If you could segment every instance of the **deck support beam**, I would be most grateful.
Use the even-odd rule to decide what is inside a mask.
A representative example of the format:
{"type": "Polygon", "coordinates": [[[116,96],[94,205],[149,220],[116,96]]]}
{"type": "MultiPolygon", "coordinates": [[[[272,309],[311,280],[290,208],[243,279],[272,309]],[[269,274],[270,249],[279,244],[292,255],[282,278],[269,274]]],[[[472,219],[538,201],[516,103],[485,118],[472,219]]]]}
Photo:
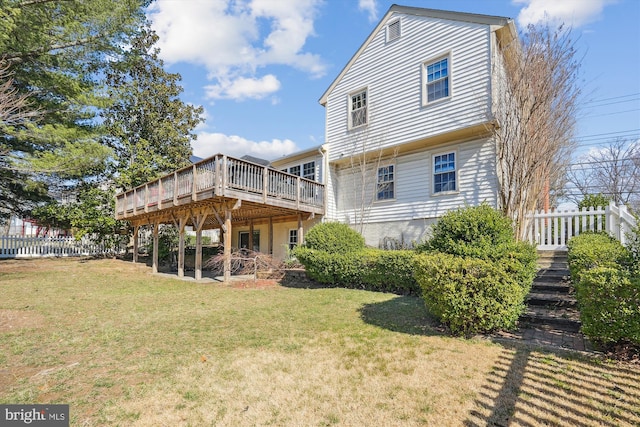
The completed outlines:
{"type": "Polygon", "coordinates": [[[138,262],[139,242],[139,225],[135,224],[133,228],[133,263],[137,263],[138,262]]]}
{"type": "Polygon", "coordinates": [[[298,212],[298,224],[297,239],[297,243],[299,247],[303,244],[304,232],[303,224],[302,219],[302,214],[298,212]]]}
{"type": "Polygon", "coordinates": [[[226,282],[230,280],[231,274],[231,256],[232,234],[232,226],[231,222],[232,218],[232,210],[226,207],[225,212],[225,222],[224,226],[225,230],[224,235],[224,250],[223,259],[224,281],[226,282]]]}
{"type": "Polygon", "coordinates": [[[196,234],[195,266],[195,280],[199,280],[202,279],[202,231],[205,221],[207,217],[207,213],[202,213],[193,217],[192,220],[196,234]]]}
{"type": "Polygon", "coordinates": [[[152,266],[152,273],[158,273],[158,265],[159,243],[159,221],[153,221],[153,243],[152,266]]]}
{"type": "Polygon", "coordinates": [[[185,230],[188,218],[184,216],[180,216],[176,221],[174,218],[174,225],[178,228],[179,234],[178,259],[178,277],[184,277],[185,251],[185,230]]]}
{"type": "Polygon", "coordinates": [[[268,227],[268,253],[269,255],[273,255],[273,218],[269,216],[268,227]]]}

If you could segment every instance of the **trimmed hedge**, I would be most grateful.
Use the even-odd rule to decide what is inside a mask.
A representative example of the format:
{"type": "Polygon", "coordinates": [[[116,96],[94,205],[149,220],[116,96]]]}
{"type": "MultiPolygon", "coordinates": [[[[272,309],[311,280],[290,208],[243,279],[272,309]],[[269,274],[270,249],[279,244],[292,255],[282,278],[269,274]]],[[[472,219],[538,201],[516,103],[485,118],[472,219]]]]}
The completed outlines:
{"type": "Polygon", "coordinates": [[[634,263],[632,252],[614,238],[604,233],[585,233],[571,239],[568,243],[568,258],[571,277],[575,288],[582,324],[582,331],[594,342],[604,345],[628,342],[640,346],[640,278],[637,267],[634,263]]]}
{"type": "Polygon", "coordinates": [[[412,251],[387,251],[376,249],[365,249],[358,251],[346,253],[339,253],[310,249],[305,246],[294,249],[294,256],[304,265],[307,275],[311,278],[323,284],[376,291],[392,292],[399,294],[410,294],[419,295],[419,288],[413,276],[413,266],[416,254],[412,251]]]}
{"type": "Polygon", "coordinates": [[[345,224],[335,222],[319,223],[311,228],[305,236],[305,247],[316,250],[344,254],[365,249],[365,239],[358,233],[345,224]]]}
{"type": "Polygon", "coordinates": [[[581,279],[576,285],[576,295],[579,305],[583,332],[593,340],[601,344],[607,344],[621,342],[630,342],[635,345],[640,345],[640,277],[632,275],[624,269],[609,267],[595,267],[581,273],[581,279]]]}
{"type": "Polygon", "coordinates": [[[524,300],[530,289],[537,271],[537,252],[533,245],[516,241],[511,220],[495,209],[486,204],[475,207],[468,207],[447,213],[434,225],[432,238],[417,249],[432,253],[421,258],[415,274],[422,291],[423,298],[428,309],[457,334],[468,334],[513,328],[524,307],[524,300]]]}
{"type": "Polygon", "coordinates": [[[582,273],[590,269],[597,267],[611,267],[616,268],[620,267],[625,268],[632,265],[632,253],[627,249],[616,239],[603,232],[586,232],[570,239],[568,243],[568,261],[571,276],[575,284],[580,282],[582,273]]]}
{"type": "Polygon", "coordinates": [[[524,299],[528,291],[517,279],[498,263],[476,258],[464,257],[440,253],[418,255],[414,274],[422,289],[422,294],[428,310],[448,326],[453,334],[468,335],[500,329],[512,329],[524,308],[524,299]]]}
{"type": "Polygon", "coordinates": [[[433,226],[431,239],[416,248],[420,252],[431,252],[435,251],[460,256],[467,256],[484,259],[497,259],[502,257],[515,241],[514,232],[511,220],[499,211],[484,203],[475,207],[468,207],[448,212],[433,226]]]}

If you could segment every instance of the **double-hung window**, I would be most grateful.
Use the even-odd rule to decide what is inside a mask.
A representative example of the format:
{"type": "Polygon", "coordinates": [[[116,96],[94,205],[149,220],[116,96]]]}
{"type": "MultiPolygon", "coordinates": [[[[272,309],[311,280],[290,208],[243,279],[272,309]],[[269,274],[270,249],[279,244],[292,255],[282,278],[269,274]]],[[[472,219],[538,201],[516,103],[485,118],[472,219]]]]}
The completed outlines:
{"type": "Polygon", "coordinates": [[[394,165],[389,165],[378,168],[377,181],[377,193],[376,200],[385,200],[394,199],[394,183],[395,179],[394,174],[394,165]]]}
{"type": "Polygon", "coordinates": [[[424,103],[427,104],[450,96],[450,57],[447,56],[424,64],[424,91],[423,95],[424,103]]]}
{"type": "Polygon", "coordinates": [[[434,184],[433,191],[434,194],[457,191],[456,168],[456,155],[455,151],[450,153],[442,154],[433,156],[433,180],[434,184]]]}
{"type": "Polygon", "coordinates": [[[289,232],[289,238],[288,245],[290,250],[294,249],[298,244],[298,230],[296,229],[290,229],[289,232]]]}
{"type": "Polygon", "coordinates": [[[307,179],[314,180],[315,180],[315,161],[311,161],[313,162],[304,163],[302,167],[302,177],[307,179]]]}
{"type": "Polygon", "coordinates": [[[368,120],[367,111],[367,90],[365,89],[360,91],[353,93],[349,95],[349,127],[354,128],[366,125],[368,120]]]}
{"type": "Polygon", "coordinates": [[[298,166],[293,166],[289,168],[289,173],[293,175],[300,176],[301,174],[301,170],[300,165],[296,165],[298,166]]]}

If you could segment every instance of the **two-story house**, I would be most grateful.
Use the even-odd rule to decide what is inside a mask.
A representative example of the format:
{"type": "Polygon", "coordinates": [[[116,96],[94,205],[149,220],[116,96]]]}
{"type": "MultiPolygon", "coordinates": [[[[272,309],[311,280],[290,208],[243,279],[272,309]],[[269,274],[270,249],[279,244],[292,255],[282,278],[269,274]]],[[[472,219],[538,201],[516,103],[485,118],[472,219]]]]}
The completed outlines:
{"type": "MultiPolygon", "coordinates": [[[[370,246],[423,240],[431,224],[450,209],[483,203],[497,204],[497,170],[494,105],[502,71],[503,55],[501,47],[517,40],[514,22],[509,18],[393,5],[320,98],[326,112],[325,144],[275,160],[268,166],[245,159],[236,159],[219,154],[117,196],[116,218],[129,220],[136,230],[143,225],[153,225],[156,236],[159,224],[174,224],[183,236],[185,227],[192,226],[198,233],[204,229],[217,228],[223,231],[225,252],[228,257],[232,248],[252,248],[284,259],[288,248],[301,243],[305,231],[319,221],[337,221],[347,223],[362,233],[370,246]]],[[[196,249],[196,278],[198,269],[198,253],[196,249]]]]}
{"type": "MultiPolygon", "coordinates": [[[[328,169],[320,174],[326,186],[326,220],[344,222],[361,231],[369,245],[376,246],[392,241],[409,243],[423,239],[430,225],[450,209],[486,202],[495,206],[497,201],[496,149],[492,135],[494,127],[493,101],[502,61],[501,47],[516,39],[515,26],[510,18],[393,5],[321,97],[319,102],[326,108],[326,142],[323,146],[325,158],[319,165],[328,169]]],[[[307,161],[298,154],[293,156],[301,165],[307,161]]],[[[318,162],[317,149],[308,153],[318,162]]],[[[278,166],[289,162],[286,158],[273,163],[278,166]]]]}

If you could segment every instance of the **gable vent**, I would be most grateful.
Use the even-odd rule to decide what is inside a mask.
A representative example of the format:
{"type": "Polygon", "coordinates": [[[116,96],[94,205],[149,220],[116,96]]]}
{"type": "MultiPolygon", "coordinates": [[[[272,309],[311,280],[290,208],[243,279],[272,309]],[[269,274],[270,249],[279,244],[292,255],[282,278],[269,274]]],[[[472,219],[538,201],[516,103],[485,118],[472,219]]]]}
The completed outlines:
{"type": "Polygon", "coordinates": [[[388,25],[387,30],[387,42],[390,42],[399,38],[400,36],[401,31],[400,24],[400,20],[396,20],[388,25]]]}

